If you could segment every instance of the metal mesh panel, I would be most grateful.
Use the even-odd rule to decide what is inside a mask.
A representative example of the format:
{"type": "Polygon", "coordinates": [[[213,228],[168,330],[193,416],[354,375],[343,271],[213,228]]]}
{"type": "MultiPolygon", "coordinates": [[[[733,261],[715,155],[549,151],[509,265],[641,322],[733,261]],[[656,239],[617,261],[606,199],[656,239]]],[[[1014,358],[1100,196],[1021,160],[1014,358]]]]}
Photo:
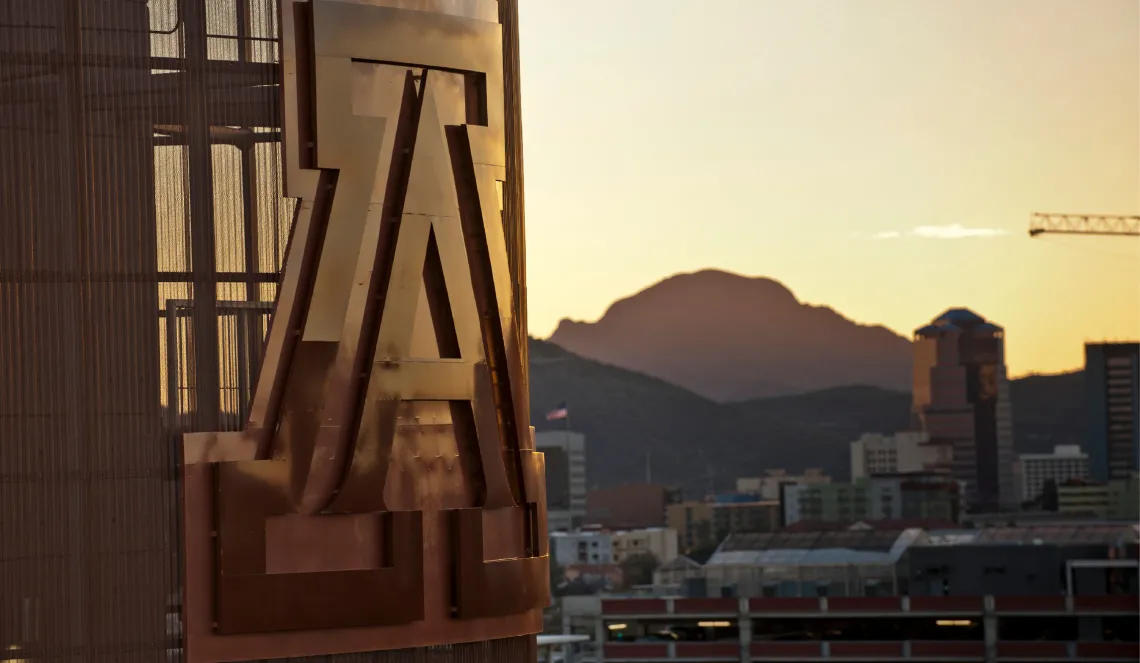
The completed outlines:
{"type": "MultiPolygon", "coordinates": [[[[282,197],[277,0],[11,0],[0,3],[0,660],[91,662],[180,661],[179,434],[192,431],[236,430],[245,417],[289,237],[295,204],[282,197]]],[[[509,162],[505,219],[519,311],[525,311],[516,2],[501,2],[511,68],[506,69],[509,162]]],[[[332,663],[458,663],[534,661],[533,637],[417,650],[302,659],[332,663]]]]}
{"type": "Polygon", "coordinates": [[[177,435],[184,431],[237,429],[245,414],[288,238],[293,205],[280,195],[276,0],[14,0],[0,4],[0,659],[83,662],[178,660],[180,569],[177,435]]]}

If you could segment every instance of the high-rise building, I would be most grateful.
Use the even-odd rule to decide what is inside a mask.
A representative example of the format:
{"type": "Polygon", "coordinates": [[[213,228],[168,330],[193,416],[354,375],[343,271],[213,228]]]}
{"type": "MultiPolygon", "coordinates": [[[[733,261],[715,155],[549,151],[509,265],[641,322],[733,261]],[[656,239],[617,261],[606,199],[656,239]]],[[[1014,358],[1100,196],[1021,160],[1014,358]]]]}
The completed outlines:
{"type": "Polygon", "coordinates": [[[581,526],[586,515],[586,437],[581,433],[568,430],[539,431],[536,435],[536,450],[545,454],[547,483],[548,529],[552,532],[572,530],[581,526]]]}
{"type": "Polygon", "coordinates": [[[1074,479],[1087,480],[1089,475],[1089,456],[1083,452],[1078,445],[1063,445],[1055,447],[1053,454],[1020,454],[1019,461],[1020,496],[1022,500],[1033,500],[1040,496],[1046,482],[1052,480],[1058,486],[1074,479]]]}
{"type": "Polygon", "coordinates": [[[857,440],[851,443],[851,480],[882,474],[921,472],[929,468],[944,464],[940,455],[944,447],[929,444],[929,435],[923,431],[905,431],[890,435],[875,433],[866,433],[857,440]]]}
{"type": "Polygon", "coordinates": [[[1018,503],[1013,473],[1014,460],[1012,418],[1008,379],[1004,359],[1004,330],[968,309],[954,307],[914,333],[914,365],[913,412],[915,425],[929,435],[931,445],[944,447],[946,461],[938,468],[951,474],[965,486],[967,504],[975,510],[991,510],[1018,503]]]}
{"type": "Polygon", "coordinates": [[[1140,468],[1140,343],[1100,343],[1085,345],[1085,378],[1087,430],[1085,450],[1089,453],[1090,476],[1093,480],[1103,482],[1113,479],[1125,479],[1140,468]]]}

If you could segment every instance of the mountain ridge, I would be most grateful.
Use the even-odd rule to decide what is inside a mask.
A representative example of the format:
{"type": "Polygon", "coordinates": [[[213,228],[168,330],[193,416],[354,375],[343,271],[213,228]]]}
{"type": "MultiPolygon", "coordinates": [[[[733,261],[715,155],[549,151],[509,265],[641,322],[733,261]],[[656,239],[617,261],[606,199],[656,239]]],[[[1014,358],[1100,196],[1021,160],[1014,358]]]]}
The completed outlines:
{"type": "Polygon", "coordinates": [[[786,285],[768,277],[753,277],[712,269],[672,275],[632,295],[616,300],[595,323],[563,319],[547,340],[581,356],[661,378],[723,403],[852,384],[868,384],[888,389],[907,389],[912,379],[910,341],[883,326],[858,323],[830,307],[802,303],[786,285]]]}
{"type": "MultiPolygon", "coordinates": [[[[569,426],[587,435],[587,481],[591,488],[643,480],[650,465],[654,480],[682,487],[691,496],[731,487],[736,477],[760,475],[765,469],[820,467],[839,480],[849,475],[849,443],[868,432],[894,433],[909,426],[910,393],[871,386],[842,386],[804,393],[726,403],[713,400],[665,380],[578,356],[550,342],[532,338],[529,342],[532,424],[539,430],[559,429],[563,424],[545,421],[544,414],[565,401],[570,411],[569,426]]],[[[1017,452],[1049,452],[1056,444],[1079,444],[1083,435],[1083,373],[1076,372],[1050,376],[1035,376],[1011,381],[1015,442],[1017,452]]]]}

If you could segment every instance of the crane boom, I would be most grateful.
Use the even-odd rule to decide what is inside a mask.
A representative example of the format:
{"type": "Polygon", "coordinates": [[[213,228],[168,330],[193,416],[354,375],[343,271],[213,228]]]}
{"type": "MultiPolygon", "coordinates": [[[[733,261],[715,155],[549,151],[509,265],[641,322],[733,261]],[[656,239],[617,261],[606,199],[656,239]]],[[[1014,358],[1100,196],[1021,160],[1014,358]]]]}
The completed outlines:
{"type": "Polygon", "coordinates": [[[1140,237],[1140,216],[1100,215],[1033,213],[1031,217],[1029,231],[1031,238],[1045,233],[1056,234],[1073,234],[1111,236],[1131,236],[1140,237]]]}

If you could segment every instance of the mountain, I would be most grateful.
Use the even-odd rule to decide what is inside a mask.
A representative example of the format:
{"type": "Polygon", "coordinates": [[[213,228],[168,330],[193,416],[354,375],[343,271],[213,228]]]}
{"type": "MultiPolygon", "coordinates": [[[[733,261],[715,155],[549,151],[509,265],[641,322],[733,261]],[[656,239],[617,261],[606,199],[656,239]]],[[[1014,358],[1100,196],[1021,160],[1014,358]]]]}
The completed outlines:
{"type": "Polygon", "coordinates": [[[883,327],[856,324],[830,308],[804,304],[786,287],[773,279],[748,277],[714,270],[672,276],[632,296],[615,302],[596,323],[562,320],[548,341],[584,357],[658,377],[717,401],[738,401],[752,398],[792,394],[849,385],[867,385],[894,390],[908,390],[912,380],[912,352],[909,340],[883,327]]]}
{"type": "MultiPolygon", "coordinates": [[[[846,478],[849,471],[849,443],[865,432],[891,432],[905,428],[909,420],[910,395],[905,392],[865,386],[838,387],[807,393],[723,404],[657,378],[577,356],[551,343],[531,338],[529,349],[533,424],[540,430],[561,428],[562,422],[546,422],[543,415],[565,400],[570,410],[570,427],[587,435],[587,474],[590,487],[608,486],[645,479],[648,458],[654,481],[680,486],[693,496],[714,488],[732,487],[735,477],[761,474],[766,469],[820,467],[836,478],[846,478]]],[[[1012,381],[1016,447],[1019,452],[1049,451],[1054,444],[1079,443],[1083,424],[1082,374],[1075,373],[1052,376],[1035,376],[1012,381]]]]}

